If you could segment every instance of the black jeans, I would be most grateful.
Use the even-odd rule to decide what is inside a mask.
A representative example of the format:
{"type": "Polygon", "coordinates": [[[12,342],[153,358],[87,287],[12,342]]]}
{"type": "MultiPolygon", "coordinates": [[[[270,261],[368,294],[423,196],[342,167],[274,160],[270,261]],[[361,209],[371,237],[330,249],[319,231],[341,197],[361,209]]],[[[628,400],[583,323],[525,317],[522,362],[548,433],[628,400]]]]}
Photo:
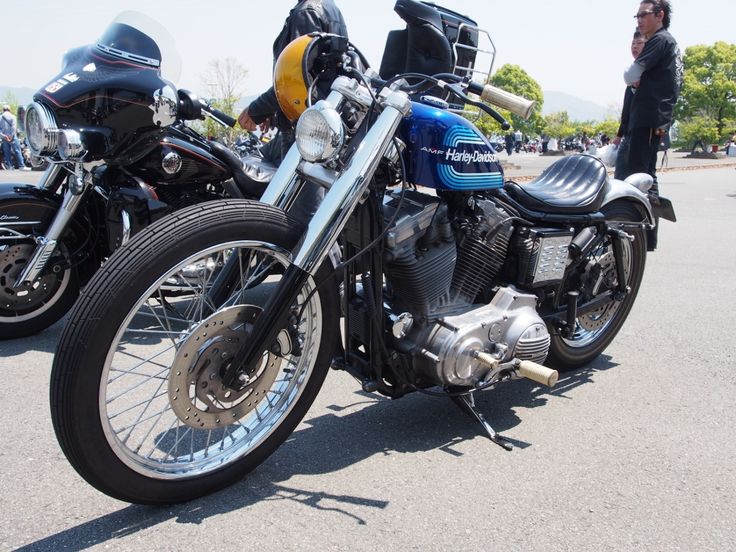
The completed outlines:
{"type": "MultiPolygon", "coordinates": [[[[654,183],[649,192],[650,200],[653,204],[658,202],[659,193],[656,172],[657,155],[661,138],[656,129],[646,128],[636,128],[631,130],[629,138],[629,148],[624,177],[637,173],[647,173],[653,177],[654,183]]],[[[657,248],[659,217],[655,217],[655,228],[647,232],[647,248],[650,252],[657,248]]]]}
{"type": "Polygon", "coordinates": [[[661,139],[660,135],[656,133],[656,129],[646,128],[636,128],[631,130],[629,137],[629,148],[625,172],[625,177],[637,173],[646,173],[651,175],[654,179],[656,189],[656,169],[657,155],[661,139]]]}

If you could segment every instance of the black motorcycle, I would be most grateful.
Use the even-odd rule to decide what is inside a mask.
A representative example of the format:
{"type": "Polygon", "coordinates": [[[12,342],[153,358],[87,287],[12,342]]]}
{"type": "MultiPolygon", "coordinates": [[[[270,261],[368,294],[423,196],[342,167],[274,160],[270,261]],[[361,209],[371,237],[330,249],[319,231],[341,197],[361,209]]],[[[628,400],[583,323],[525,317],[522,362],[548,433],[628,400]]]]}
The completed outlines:
{"type": "Polygon", "coordinates": [[[164,49],[169,42],[144,16],[130,13],[113,21],[97,43],[72,50],[65,55],[61,73],[38,91],[26,111],[24,123],[28,144],[34,156],[50,163],[38,185],[0,184],[0,338],[15,338],[36,333],[60,319],[74,303],[80,290],[107,257],[144,226],[177,209],[215,198],[256,198],[263,172],[249,167],[249,177],[241,159],[222,144],[206,139],[184,123],[208,116],[232,127],[236,121],[186,90],[177,90],[164,71],[166,64],[176,65],[176,53],[164,49]]]}

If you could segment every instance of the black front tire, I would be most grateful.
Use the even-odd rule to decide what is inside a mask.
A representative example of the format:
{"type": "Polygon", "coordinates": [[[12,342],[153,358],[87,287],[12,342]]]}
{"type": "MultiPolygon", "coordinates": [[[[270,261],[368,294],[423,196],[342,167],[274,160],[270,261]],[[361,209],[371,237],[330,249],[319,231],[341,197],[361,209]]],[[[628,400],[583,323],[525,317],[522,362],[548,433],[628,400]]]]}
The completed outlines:
{"type": "MultiPolygon", "coordinates": [[[[267,373],[276,378],[262,398],[276,388],[283,391],[261,402],[241,418],[236,418],[237,406],[229,410],[223,428],[203,429],[186,422],[171,397],[182,353],[195,336],[225,349],[240,337],[217,317],[252,300],[215,308],[214,313],[197,318],[197,309],[183,309],[188,297],[163,292],[175,267],[183,267],[176,275],[181,283],[198,270],[210,274],[208,264],[218,247],[241,248],[251,251],[290,251],[302,234],[302,228],[277,209],[249,201],[223,200],[180,210],[138,233],[130,243],[116,252],[91,281],[72,312],[61,337],[53,365],[50,390],[52,422],[59,442],[71,465],[93,486],[116,499],[143,504],[165,504],[185,501],[211,493],[234,483],[265,460],[291,433],[310,407],[324,380],[330,364],[339,317],[336,289],[328,283],[309,296],[305,287],[300,297],[310,296],[298,329],[304,335],[301,352],[267,361],[259,379],[267,373]],[[130,376],[140,378],[122,392],[112,391],[118,380],[130,376]],[[144,306],[154,313],[142,327],[138,315],[150,314],[144,306]],[[162,424],[150,413],[161,411],[162,424]],[[129,393],[128,403],[115,405],[129,393]],[[128,369],[126,356],[135,358],[128,369]],[[140,351],[150,351],[150,358],[140,351]]],[[[281,265],[274,269],[270,278],[264,278],[260,266],[268,266],[265,262],[254,270],[252,280],[240,273],[237,281],[244,296],[284,275],[281,265]]],[[[194,406],[198,399],[181,392],[178,404],[188,400],[203,419],[211,412],[209,407],[194,406]]],[[[184,391],[200,373],[192,368],[190,356],[183,382],[184,391]]],[[[329,267],[325,264],[309,287],[330,276],[329,267]]],[[[194,382],[194,388],[218,376],[216,371],[194,382]]],[[[193,298],[207,285],[192,288],[193,298]]],[[[205,347],[200,343],[190,350],[199,352],[205,347]]],[[[215,360],[222,351],[215,348],[215,360]]],[[[254,263],[242,262],[246,269],[254,263]]]]}

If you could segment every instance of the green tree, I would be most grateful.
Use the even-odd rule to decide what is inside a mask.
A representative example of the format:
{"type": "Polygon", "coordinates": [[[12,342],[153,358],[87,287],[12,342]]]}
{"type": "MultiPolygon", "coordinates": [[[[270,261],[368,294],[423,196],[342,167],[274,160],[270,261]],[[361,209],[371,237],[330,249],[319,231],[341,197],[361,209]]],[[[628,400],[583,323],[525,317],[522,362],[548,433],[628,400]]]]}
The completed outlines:
{"type": "Polygon", "coordinates": [[[571,121],[567,112],[565,111],[545,115],[543,119],[544,121],[544,131],[548,136],[560,140],[576,133],[576,123],[571,121]]]}
{"type": "Polygon", "coordinates": [[[595,127],[596,123],[593,121],[573,121],[572,124],[574,128],[573,134],[578,135],[582,135],[584,132],[588,137],[592,137],[595,133],[595,127]]]}
{"type": "Polygon", "coordinates": [[[594,134],[606,134],[610,138],[616,137],[620,123],[619,119],[609,118],[605,120],[598,122],[594,125],[594,134]]]}
{"type": "Polygon", "coordinates": [[[717,41],[713,46],[699,45],[687,48],[684,57],[684,77],[680,98],[676,107],[676,118],[683,123],[682,140],[701,139],[707,142],[716,143],[732,133],[736,127],[736,45],[717,41]],[[703,132],[702,136],[693,137],[698,128],[703,132]],[[716,136],[712,131],[715,127],[716,136]]]}
{"type": "Polygon", "coordinates": [[[506,91],[536,102],[527,121],[505,110],[499,110],[512,125],[514,129],[518,129],[527,135],[535,135],[541,133],[545,127],[541,113],[544,98],[541,87],[531,76],[518,65],[506,64],[497,70],[488,82],[493,85],[506,91]]]}
{"type": "Polygon", "coordinates": [[[694,152],[696,148],[696,144],[700,143],[704,149],[708,150],[710,144],[718,143],[721,133],[718,129],[717,120],[706,116],[696,116],[679,122],[678,129],[678,143],[691,147],[694,152]]]}
{"type": "Polygon", "coordinates": [[[9,105],[13,113],[16,115],[19,102],[17,97],[10,91],[6,91],[6,92],[0,101],[0,106],[5,105],[9,105]]]}
{"type": "MultiPolygon", "coordinates": [[[[243,91],[242,85],[248,71],[238,61],[231,57],[227,57],[223,60],[210,60],[207,71],[201,78],[201,82],[209,94],[212,105],[231,116],[236,117],[240,114],[235,112],[235,106],[241,98],[243,91]]],[[[207,135],[230,142],[234,139],[234,134],[238,131],[223,126],[213,121],[208,118],[205,123],[205,131],[207,135]]]]}

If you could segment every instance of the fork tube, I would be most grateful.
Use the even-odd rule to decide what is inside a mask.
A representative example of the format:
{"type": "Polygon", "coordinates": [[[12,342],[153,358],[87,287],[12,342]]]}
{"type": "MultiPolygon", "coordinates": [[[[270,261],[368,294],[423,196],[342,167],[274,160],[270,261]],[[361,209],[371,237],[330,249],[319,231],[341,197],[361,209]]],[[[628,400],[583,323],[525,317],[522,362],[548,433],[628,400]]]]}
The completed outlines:
{"type": "Polygon", "coordinates": [[[14,287],[19,287],[25,282],[33,282],[43,270],[56,247],[59,239],[73,217],[86,194],[87,186],[81,194],[74,194],[70,191],[66,191],[61,207],[57,212],[49,228],[44,235],[36,238],[36,247],[31,258],[15,281],[14,287]]]}
{"type": "MultiPolygon", "coordinates": [[[[279,166],[277,171],[261,197],[260,202],[268,204],[284,209],[295,192],[294,188],[297,178],[297,170],[302,159],[295,142],[289,150],[279,166]]],[[[336,109],[340,108],[345,100],[343,94],[337,91],[332,91],[327,98],[326,101],[336,109]]]]}
{"type": "Polygon", "coordinates": [[[304,239],[294,254],[294,264],[313,275],[329,251],[365,192],[379,163],[387,151],[401,119],[408,111],[410,104],[404,93],[393,93],[387,100],[394,100],[386,106],[381,115],[362,141],[353,155],[347,167],[329,190],[314,216],[309,222],[304,239]],[[401,105],[402,98],[405,102],[401,105]]]}
{"type": "Polygon", "coordinates": [[[370,129],[353,155],[347,167],[330,189],[308,226],[305,237],[295,253],[294,261],[286,270],[280,284],[264,306],[263,313],[256,321],[249,337],[236,353],[223,379],[226,386],[237,386],[237,375],[250,371],[263,351],[271,345],[285,323],[291,306],[310,276],[316,272],[367,188],[380,161],[387,150],[403,116],[409,112],[411,104],[406,94],[396,91],[387,97],[384,110],[370,129]]]}

